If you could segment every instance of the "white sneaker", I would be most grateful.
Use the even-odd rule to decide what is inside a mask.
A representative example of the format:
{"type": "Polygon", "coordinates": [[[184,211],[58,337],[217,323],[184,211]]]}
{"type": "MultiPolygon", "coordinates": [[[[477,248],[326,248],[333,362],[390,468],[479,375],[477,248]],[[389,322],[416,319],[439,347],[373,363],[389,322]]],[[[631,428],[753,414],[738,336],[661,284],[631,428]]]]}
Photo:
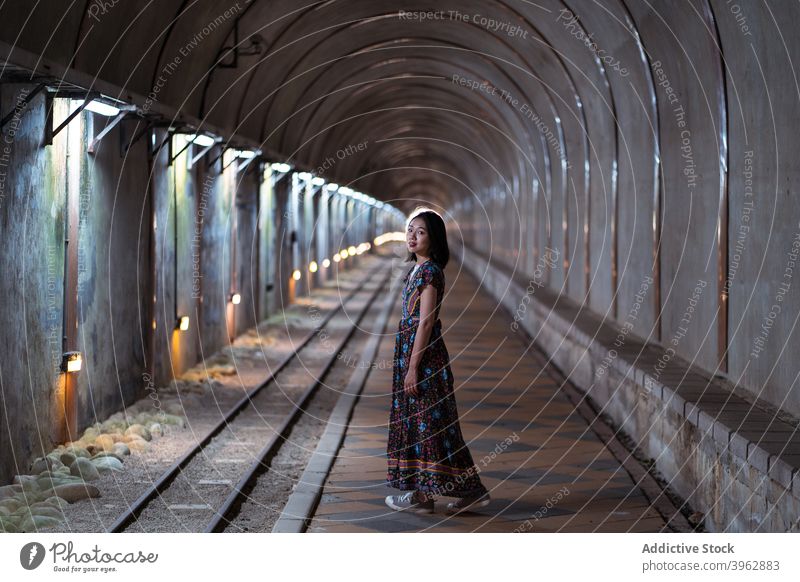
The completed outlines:
{"type": "Polygon", "coordinates": [[[489,504],[491,499],[489,493],[487,492],[482,495],[475,497],[462,498],[457,501],[448,503],[446,507],[446,513],[450,514],[454,514],[479,508],[485,507],[489,504]]]}
{"type": "Polygon", "coordinates": [[[385,503],[392,509],[398,511],[410,511],[414,513],[426,514],[430,514],[434,512],[434,503],[433,499],[429,499],[423,502],[417,502],[413,501],[413,497],[414,491],[410,491],[400,495],[385,497],[385,503]]]}

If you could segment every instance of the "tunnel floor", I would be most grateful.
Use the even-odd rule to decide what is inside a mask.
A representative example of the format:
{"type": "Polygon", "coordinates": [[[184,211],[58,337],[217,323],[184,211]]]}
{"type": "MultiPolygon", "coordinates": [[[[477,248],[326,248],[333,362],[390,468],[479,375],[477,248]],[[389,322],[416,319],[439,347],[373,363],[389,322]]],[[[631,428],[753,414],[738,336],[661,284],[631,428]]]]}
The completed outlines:
{"type": "Polygon", "coordinates": [[[308,532],[674,532],[677,512],[665,519],[628,471],[634,457],[620,462],[580,415],[559,385],[558,374],[528,350],[528,341],[510,331],[511,317],[478,287],[477,281],[452,262],[446,270],[447,288],[441,314],[455,382],[461,427],[484,484],[493,496],[489,507],[452,517],[443,512],[450,498],[438,498],[434,514],[422,515],[391,511],[384,503],[384,496],[400,492],[385,485],[387,426],[393,371],[384,363],[393,361],[394,328],[400,317],[399,302],[395,305],[376,358],[323,491],[320,503],[309,525],[308,532]]]}
{"type": "MultiPolygon", "coordinates": [[[[169,431],[126,460],[125,471],[106,473],[95,484],[102,493],[99,499],[67,505],[63,523],[53,531],[71,532],[108,531],[116,519],[180,457],[190,450],[242,395],[263,382],[273,368],[297,347],[299,339],[320,323],[318,314],[331,310],[362,286],[376,300],[366,303],[355,294],[337,324],[335,319],[323,328],[334,335],[357,320],[351,301],[365,314],[346,350],[351,359],[361,357],[360,362],[338,360],[329,373],[318,376],[329,388],[300,408],[307,418],[292,428],[227,529],[231,531],[285,531],[283,518],[302,524],[297,532],[654,532],[691,530],[672,500],[648,476],[647,469],[628,453],[608,425],[575,399],[579,392],[531,346],[529,338],[511,331],[512,319],[455,260],[446,269],[447,288],[441,314],[445,341],[450,354],[462,430],[482,480],[493,496],[489,507],[451,517],[443,511],[450,498],[438,498],[434,515],[391,512],[383,502],[386,495],[399,493],[386,486],[386,449],[395,329],[400,318],[399,292],[386,290],[388,282],[403,276],[409,265],[386,253],[368,257],[339,273],[338,277],[241,336],[220,353],[207,355],[195,377],[211,371],[223,351],[234,356],[234,365],[201,390],[179,378],[181,407],[186,417],[186,429],[169,431]],[[351,418],[332,449],[327,432],[353,378],[358,378],[351,418]],[[326,450],[337,451],[331,467],[312,486],[307,479],[326,450]],[[369,352],[370,337],[377,339],[376,352],[369,352]],[[358,367],[369,368],[361,377],[355,372],[358,367]],[[305,513],[291,514],[305,503],[305,513]],[[386,322],[383,335],[375,333],[386,322]]],[[[267,439],[251,431],[252,437],[236,443],[236,450],[195,470],[183,470],[170,494],[162,494],[126,531],[199,531],[205,518],[199,514],[218,507],[267,439]]],[[[306,375],[315,375],[314,365],[333,353],[325,342],[301,351],[306,375]]],[[[245,432],[255,430],[281,416],[284,405],[279,403],[245,432]]],[[[278,378],[279,392],[289,394],[290,377],[278,378]]]]}

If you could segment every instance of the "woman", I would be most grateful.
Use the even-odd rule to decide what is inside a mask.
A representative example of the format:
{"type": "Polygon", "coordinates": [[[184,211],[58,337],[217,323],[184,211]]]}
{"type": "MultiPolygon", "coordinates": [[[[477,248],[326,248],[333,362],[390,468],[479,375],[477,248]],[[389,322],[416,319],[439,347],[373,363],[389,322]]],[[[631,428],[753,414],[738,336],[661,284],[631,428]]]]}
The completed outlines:
{"type": "Polygon", "coordinates": [[[460,499],[447,505],[448,514],[488,505],[490,496],[481,482],[470,453],[464,442],[459,424],[448,352],[441,334],[441,322],[438,318],[445,286],[443,269],[450,260],[444,221],[434,210],[423,208],[413,212],[407,224],[406,238],[408,251],[407,261],[415,261],[415,265],[405,278],[402,296],[402,317],[396,339],[394,359],[393,394],[389,425],[387,482],[390,486],[408,493],[386,497],[386,505],[395,510],[409,510],[416,513],[433,513],[436,494],[460,499]]]}

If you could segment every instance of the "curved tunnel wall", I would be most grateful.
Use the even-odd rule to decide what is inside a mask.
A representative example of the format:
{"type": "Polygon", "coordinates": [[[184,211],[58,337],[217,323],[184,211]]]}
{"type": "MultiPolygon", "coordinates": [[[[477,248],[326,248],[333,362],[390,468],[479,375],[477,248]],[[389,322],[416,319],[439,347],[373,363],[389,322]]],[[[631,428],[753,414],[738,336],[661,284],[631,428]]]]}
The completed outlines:
{"type": "Polygon", "coordinates": [[[1,9],[0,34],[11,62],[20,49],[137,94],[148,108],[168,107],[248,138],[341,184],[347,184],[407,210],[422,201],[448,213],[451,236],[522,281],[541,277],[549,290],[616,326],[628,325],[634,335],[794,415],[800,415],[800,391],[796,390],[800,299],[795,274],[800,231],[796,155],[800,85],[791,71],[800,58],[800,41],[791,28],[800,13],[798,4],[701,0],[654,3],[647,0],[494,1],[396,4],[361,0],[298,3],[293,1],[193,1],[76,3],[68,11],[52,0],[29,7],[13,1],[1,9]],[[243,51],[233,54],[235,31],[243,51]],[[249,50],[257,34],[259,51],[249,50]]]}

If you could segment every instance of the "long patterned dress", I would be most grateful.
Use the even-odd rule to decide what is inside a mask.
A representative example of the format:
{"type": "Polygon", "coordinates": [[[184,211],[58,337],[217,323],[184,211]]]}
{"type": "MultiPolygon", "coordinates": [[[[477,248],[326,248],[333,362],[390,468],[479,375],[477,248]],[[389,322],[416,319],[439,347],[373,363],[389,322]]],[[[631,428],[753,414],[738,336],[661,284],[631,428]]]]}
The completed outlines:
{"type": "Polygon", "coordinates": [[[455,497],[473,497],[486,492],[462,435],[459,423],[449,356],[441,332],[439,313],[445,289],[444,272],[435,262],[429,260],[420,265],[412,277],[413,268],[405,277],[402,295],[402,316],[396,336],[393,377],[393,393],[389,424],[387,481],[390,486],[402,490],[417,490],[436,495],[455,497]],[[419,397],[407,396],[404,391],[404,382],[420,316],[420,297],[423,287],[431,283],[437,290],[434,328],[418,369],[419,397]]]}

